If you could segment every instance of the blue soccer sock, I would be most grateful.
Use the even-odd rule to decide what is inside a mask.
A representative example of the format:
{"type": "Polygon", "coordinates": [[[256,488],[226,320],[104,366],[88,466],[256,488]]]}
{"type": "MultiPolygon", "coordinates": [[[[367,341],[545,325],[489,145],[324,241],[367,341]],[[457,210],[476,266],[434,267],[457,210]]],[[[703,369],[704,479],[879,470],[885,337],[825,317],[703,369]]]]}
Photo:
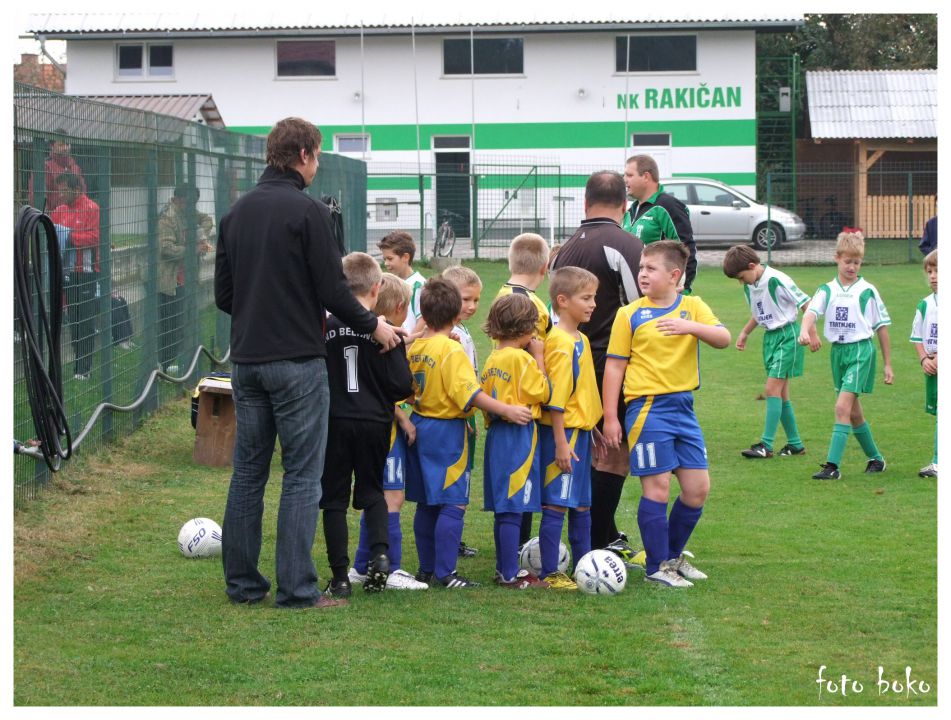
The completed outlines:
{"type": "Polygon", "coordinates": [[[564,517],[564,513],[548,508],[543,508],[540,526],[539,543],[542,569],[541,574],[542,578],[558,570],[558,560],[564,517]]]}
{"type": "Polygon", "coordinates": [[[465,510],[454,505],[441,505],[439,509],[438,518],[435,525],[436,548],[435,555],[435,573],[437,578],[441,579],[453,574],[456,570],[459,544],[461,540],[463,531],[465,510]]]}
{"type": "Polygon", "coordinates": [[[586,554],[591,550],[591,515],[590,510],[581,511],[574,509],[568,509],[568,536],[574,566],[586,554]]]}
{"type": "Polygon", "coordinates": [[[401,568],[402,554],[402,541],[403,537],[400,520],[400,511],[388,512],[388,538],[389,544],[388,555],[390,562],[390,571],[392,572],[401,568]]]}
{"type": "Polygon", "coordinates": [[[419,561],[419,571],[430,573],[434,572],[435,565],[436,549],[435,529],[440,507],[418,503],[414,517],[414,533],[419,561]]]}
{"type": "Polygon", "coordinates": [[[509,513],[495,513],[494,524],[496,543],[496,568],[504,581],[512,581],[519,571],[518,560],[518,544],[521,521],[521,513],[507,512],[509,513]]]}
{"type": "Polygon", "coordinates": [[[371,557],[367,528],[366,525],[365,514],[361,512],[359,530],[359,539],[355,554],[353,567],[359,574],[364,575],[367,573],[367,567],[371,557]]]}
{"type": "Polygon", "coordinates": [[[699,520],[703,510],[703,506],[696,508],[686,505],[678,495],[669,514],[668,527],[669,559],[674,559],[679,557],[686,546],[687,542],[699,520]]]}
{"type": "Polygon", "coordinates": [[[646,573],[650,575],[658,571],[660,563],[666,561],[669,557],[669,541],[667,513],[667,504],[641,497],[638,508],[637,520],[646,555],[646,573]]]}

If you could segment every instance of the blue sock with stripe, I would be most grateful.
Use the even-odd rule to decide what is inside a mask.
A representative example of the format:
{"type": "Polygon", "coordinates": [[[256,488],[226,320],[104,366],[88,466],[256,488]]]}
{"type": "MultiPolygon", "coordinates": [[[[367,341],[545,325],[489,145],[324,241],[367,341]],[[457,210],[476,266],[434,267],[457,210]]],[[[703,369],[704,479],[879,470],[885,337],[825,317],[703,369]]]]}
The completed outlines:
{"type": "Polygon", "coordinates": [[[355,554],[353,567],[359,574],[364,575],[367,573],[367,567],[371,557],[367,530],[365,518],[365,513],[361,513],[359,528],[359,539],[355,554]]]}
{"type": "Polygon", "coordinates": [[[683,502],[679,495],[675,501],[669,515],[668,526],[669,559],[679,558],[686,545],[688,540],[699,520],[703,510],[703,506],[696,508],[688,506],[683,502]]]}
{"type": "Polygon", "coordinates": [[[661,562],[666,561],[669,557],[669,541],[667,511],[667,504],[641,497],[638,508],[637,520],[646,555],[646,573],[650,575],[657,571],[661,562]]]}
{"type": "Polygon", "coordinates": [[[403,538],[400,520],[400,511],[388,512],[388,536],[389,548],[387,553],[390,561],[390,571],[392,572],[401,568],[402,552],[402,542],[403,538]]]}
{"type": "Polygon", "coordinates": [[[434,572],[436,551],[435,536],[435,529],[440,507],[418,503],[414,517],[414,533],[419,561],[419,570],[430,573],[434,572]]]}
{"type": "Polygon", "coordinates": [[[591,515],[590,510],[581,511],[574,509],[568,509],[568,537],[574,566],[586,554],[591,550],[591,515]]]}
{"type": "Polygon", "coordinates": [[[443,505],[438,508],[438,518],[435,524],[435,571],[436,577],[441,579],[452,574],[456,571],[459,544],[461,540],[463,531],[465,510],[454,505],[443,505]]]}
{"type": "Polygon", "coordinates": [[[518,544],[521,521],[521,513],[506,512],[508,513],[495,513],[494,524],[496,543],[496,567],[503,580],[508,581],[513,580],[519,571],[518,560],[518,544]]]}
{"type": "Polygon", "coordinates": [[[557,571],[558,560],[564,517],[564,513],[548,508],[543,508],[540,526],[539,543],[542,569],[541,574],[542,578],[557,571]]]}

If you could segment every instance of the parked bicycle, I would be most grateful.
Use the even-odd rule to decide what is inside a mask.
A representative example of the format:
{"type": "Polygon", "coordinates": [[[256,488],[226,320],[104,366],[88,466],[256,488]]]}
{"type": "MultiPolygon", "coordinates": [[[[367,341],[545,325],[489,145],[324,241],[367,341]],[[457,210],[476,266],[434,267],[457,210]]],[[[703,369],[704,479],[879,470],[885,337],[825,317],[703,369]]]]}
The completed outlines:
{"type": "Polygon", "coordinates": [[[443,220],[438,230],[434,239],[433,250],[433,257],[450,257],[453,251],[456,237],[454,229],[451,221],[454,219],[459,220],[464,220],[463,216],[449,210],[444,210],[442,213],[443,220]]]}

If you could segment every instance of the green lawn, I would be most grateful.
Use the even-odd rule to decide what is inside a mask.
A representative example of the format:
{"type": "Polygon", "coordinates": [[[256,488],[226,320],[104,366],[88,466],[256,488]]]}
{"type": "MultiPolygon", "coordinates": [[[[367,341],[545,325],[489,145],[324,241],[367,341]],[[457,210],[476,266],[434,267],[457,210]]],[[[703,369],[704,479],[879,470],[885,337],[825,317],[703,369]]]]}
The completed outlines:
{"type": "MultiPolygon", "coordinates": [[[[96,455],[77,459],[45,496],[16,512],[15,523],[14,701],[19,705],[850,705],[897,707],[937,704],[936,484],[915,475],[930,459],[935,424],[923,411],[923,380],[908,337],[915,304],[929,291],[918,266],[871,267],[866,277],[880,289],[893,318],[894,386],[879,384],[862,402],[889,467],[885,474],[866,478],[859,446],[851,439],[843,463],[843,481],[822,483],[808,478],[824,457],[834,417],[828,347],[807,358],[806,375],[791,390],[808,455],[747,461],[738,452],[758,439],[763,412],[759,331],[746,351],[702,349],[703,385],[696,402],[710,454],[712,493],[690,547],[710,580],[683,591],[653,586],[634,576],[617,598],[548,592],[509,593],[493,586],[492,515],[481,511],[481,460],[477,464],[464,539],[481,550],[476,558],[460,561],[460,571],[486,584],[478,590],[355,595],[350,607],[331,611],[284,612],[268,607],[235,607],[226,601],[219,561],[182,559],[175,544],[179,527],[191,516],[222,518],[230,472],[194,466],[188,402],[175,402],[149,419],[141,430],[96,455]],[[931,688],[925,695],[878,694],[878,666],[888,679],[904,679],[906,665],[931,688]],[[818,671],[823,664],[827,679],[845,675],[862,682],[862,692],[819,694],[818,671]]],[[[703,268],[695,287],[735,335],[748,315],[739,285],[712,268],[703,268]]],[[[487,285],[478,317],[470,324],[484,360],[489,345],[478,329],[506,272],[504,264],[473,263],[487,285]]],[[[273,548],[280,468],[276,462],[267,500],[261,567],[273,578],[273,548]]],[[[628,480],[617,522],[636,541],[637,481],[628,480]]],[[[832,267],[786,268],[807,292],[834,275],[832,267]]],[[[415,572],[411,503],[404,507],[404,567],[415,572]]],[[[323,586],[329,576],[321,531],[314,551],[323,586]]]]}

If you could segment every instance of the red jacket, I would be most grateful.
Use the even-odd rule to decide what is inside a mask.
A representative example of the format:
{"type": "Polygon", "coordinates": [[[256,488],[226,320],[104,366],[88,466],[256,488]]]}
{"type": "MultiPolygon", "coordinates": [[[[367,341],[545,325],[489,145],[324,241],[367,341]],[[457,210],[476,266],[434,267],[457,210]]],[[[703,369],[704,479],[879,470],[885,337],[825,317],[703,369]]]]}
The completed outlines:
{"type": "Polygon", "coordinates": [[[100,208],[96,203],[83,194],[78,196],[72,205],[60,205],[49,215],[54,223],[70,228],[69,243],[77,249],[74,267],[70,269],[75,272],[99,272],[100,208]]]}

